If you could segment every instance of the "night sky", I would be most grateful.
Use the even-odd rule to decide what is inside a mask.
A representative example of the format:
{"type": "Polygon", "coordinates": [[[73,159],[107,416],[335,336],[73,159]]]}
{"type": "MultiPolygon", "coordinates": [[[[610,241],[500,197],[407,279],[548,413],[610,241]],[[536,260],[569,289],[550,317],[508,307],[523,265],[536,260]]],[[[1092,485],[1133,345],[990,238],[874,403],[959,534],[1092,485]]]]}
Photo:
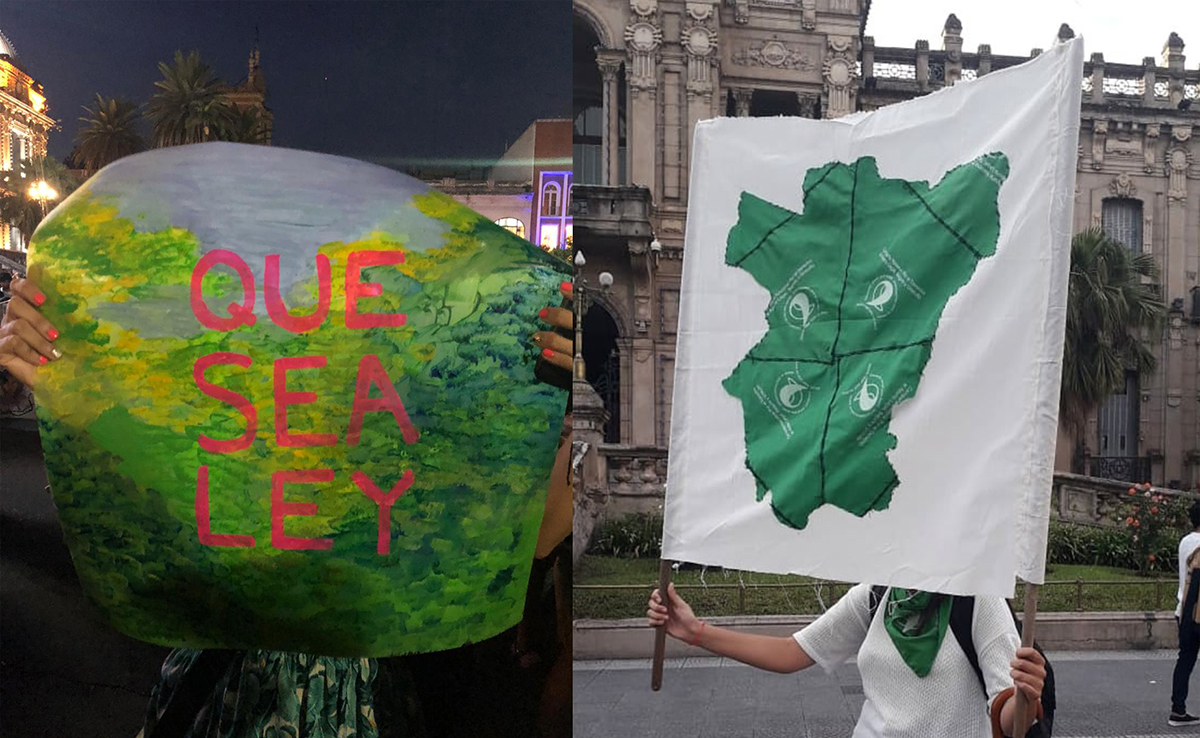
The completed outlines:
{"type": "Polygon", "coordinates": [[[50,135],[49,154],[61,160],[73,147],[82,105],[92,106],[96,92],[145,104],[160,76],[156,63],[173,59],[174,50],[197,50],[221,79],[232,85],[247,77],[247,57],[258,33],[268,106],[275,112],[273,145],[351,156],[403,167],[402,162],[429,159],[496,159],[536,118],[571,117],[571,3],[567,0],[412,0],[393,2],[177,2],[3,0],[0,28],[16,48],[22,67],[44,85],[50,110],[62,129],[50,135]]]}

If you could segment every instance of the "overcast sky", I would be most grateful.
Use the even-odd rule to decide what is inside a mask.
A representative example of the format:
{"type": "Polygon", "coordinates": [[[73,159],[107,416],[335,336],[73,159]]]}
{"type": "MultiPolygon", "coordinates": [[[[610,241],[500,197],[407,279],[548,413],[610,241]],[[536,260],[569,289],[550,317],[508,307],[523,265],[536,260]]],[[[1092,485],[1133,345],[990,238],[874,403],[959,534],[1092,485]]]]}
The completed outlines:
{"type": "Polygon", "coordinates": [[[1099,50],[1109,62],[1139,64],[1145,56],[1160,58],[1163,45],[1173,30],[1185,41],[1186,68],[1195,70],[1200,62],[1200,0],[1034,0],[873,0],[868,18],[867,34],[873,36],[877,46],[913,47],[918,39],[929,40],[931,49],[941,49],[941,30],[948,15],[955,12],[963,26],[964,51],[974,52],[980,44],[990,44],[993,53],[1001,55],[1024,55],[1034,48],[1046,48],[1051,44],[1061,23],[1066,22],[1085,40],[1087,58],[1099,50]]]}

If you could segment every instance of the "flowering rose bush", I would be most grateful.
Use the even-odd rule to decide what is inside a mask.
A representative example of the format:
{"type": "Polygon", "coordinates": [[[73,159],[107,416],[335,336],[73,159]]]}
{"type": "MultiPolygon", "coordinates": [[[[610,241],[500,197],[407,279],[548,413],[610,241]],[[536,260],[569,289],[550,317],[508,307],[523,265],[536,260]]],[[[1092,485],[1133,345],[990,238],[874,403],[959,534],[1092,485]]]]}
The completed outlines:
{"type": "Polygon", "coordinates": [[[1145,574],[1154,571],[1172,571],[1176,565],[1174,557],[1163,553],[1174,551],[1178,536],[1187,528],[1187,503],[1182,499],[1156,492],[1149,483],[1132,485],[1122,500],[1121,511],[1124,516],[1123,529],[1130,538],[1130,547],[1139,572],[1145,574]]]}

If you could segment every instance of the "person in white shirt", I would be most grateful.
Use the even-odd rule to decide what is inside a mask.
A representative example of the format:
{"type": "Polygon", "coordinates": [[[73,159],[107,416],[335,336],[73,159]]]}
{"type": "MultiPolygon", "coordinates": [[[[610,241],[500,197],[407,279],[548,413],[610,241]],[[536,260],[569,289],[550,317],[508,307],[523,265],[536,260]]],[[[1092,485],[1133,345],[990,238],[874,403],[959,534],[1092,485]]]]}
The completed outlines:
{"type": "Polygon", "coordinates": [[[901,589],[888,590],[880,604],[872,608],[872,587],[860,583],[809,626],[787,638],[742,633],[708,624],[696,617],[687,603],[669,586],[672,607],[670,617],[657,589],[652,593],[647,614],[651,626],[666,625],[669,635],[720,655],[769,671],[789,674],[817,664],[828,671],[856,655],[865,699],[853,738],[972,736],[982,738],[993,734],[992,710],[998,706],[998,727],[1005,736],[1014,734],[1015,702],[1007,698],[1019,688],[1030,704],[1029,725],[1036,721],[1045,675],[1045,659],[1034,648],[1021,648],[1009,605],[1001,598],[976,597],[971,630],[984,686],[983,690],[962,648],[948,635],[952,597],[901,589]]]}
{"type": "Polygon", "coordinates": [[[1178,625],[1179,639],[1179,650],[1173,676],[1172,691],[1172,704],[1169,725],[1177,727],[1200,724],[1200,718],[1189,714],[1186,709],[1190,678],[1200,649],[1200,624],[1195,623],[1194,616],[1197,593],[1194,585],[1191,592],[1186,591],[1188,570],[1187,560],[1200,545],[1200,502],[1195,502],[1188,512],[1193,529],[1181,539],[1178,551],[1179,573],[1179,586],[1175,614],[1178,625]]]}

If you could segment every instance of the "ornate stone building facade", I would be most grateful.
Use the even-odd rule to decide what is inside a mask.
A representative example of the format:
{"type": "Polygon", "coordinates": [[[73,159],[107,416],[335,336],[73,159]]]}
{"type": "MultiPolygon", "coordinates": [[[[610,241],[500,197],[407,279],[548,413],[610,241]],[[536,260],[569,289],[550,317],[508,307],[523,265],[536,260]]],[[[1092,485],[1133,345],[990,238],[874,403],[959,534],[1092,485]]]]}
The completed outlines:
{"type": "MultiPolygon", "coordinates": [[[[34,160],[46,156],[47,136],[56,123],[48,114],[49,109],[45,89],[24,68],[11,42],[0,31],[0,170],[12,170],[18,162],[34,160]]],[[[6,222],[0,222],[0,250],[23,251],[24,247],[19,233],[6,222]]]]}
{"type": "MultiPolygon", "coordinates": [[[[595,401],[576,402],[577,435],[596,453],[583,467],[583,492],[595,499],[609,498],[610,511],[648,509],[659,504],[665,480],[691,139],[696,121],[720,115],[832,117],[902,101],[1030,59],[1031,54],[995,55],[987,44],[966,52],[958,19],[952,15],[941,30],[940,49],[921,39],[911,48],[881,48],[864,32],[870,0],[574,0],[575,111],[573,212],[587,263],[580,276],[594,287],[602,270],[615,275],[612,289],[597,292],[584,322],[584,356],[595,401]]],[[[1189,487],[1200,479],[1200,167],[1200,69],[1185,66],[1182,39],[1172,33],[1160,55],[1135,64],[1111,63],[1095,53],[1085,68],[1075,214],[1076,231],[1098,224],[1133,249],[1155,255],[1170,316],[1161,335],[1146,336],[1160,364],[1153,377],[1130,376],[1127,393],[1114,398],[1091,420],[1078,455],[1072,442],[1060,443],[1060,466],[1109,477],[1126,476],[1189,487]]]]}

